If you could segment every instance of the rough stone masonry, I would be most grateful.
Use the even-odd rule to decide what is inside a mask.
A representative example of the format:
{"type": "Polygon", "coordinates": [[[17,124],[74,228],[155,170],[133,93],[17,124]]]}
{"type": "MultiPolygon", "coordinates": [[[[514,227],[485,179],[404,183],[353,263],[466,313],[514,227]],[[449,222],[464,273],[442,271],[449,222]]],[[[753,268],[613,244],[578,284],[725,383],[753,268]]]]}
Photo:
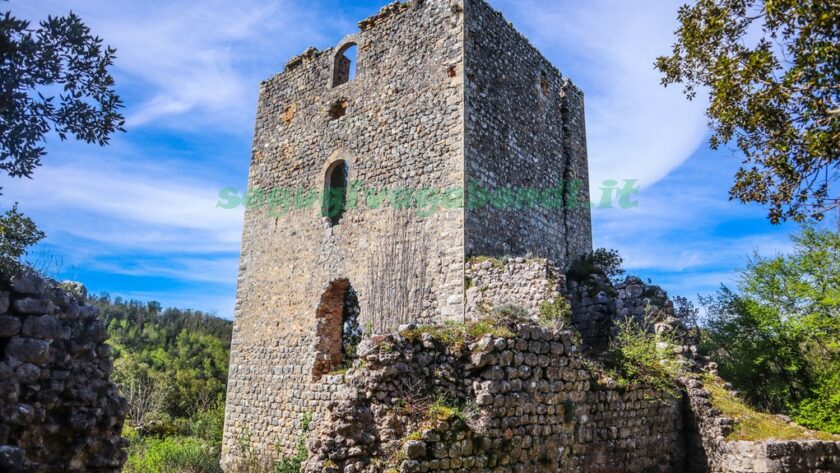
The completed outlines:
{"type": "MultiPolygon", "coordinates": [[[[388,5],[330,50],[309,49],[288,62],[284,71],[261,84],[248,188],[263,190],[281,204],[293,188],[295,205],[253,205],[246,210],[229,376],[222,463],[228,473],[241,466],[295,455],[308,444],[307,472],[341,473],[426,472],[576,472],[787,471],[767,465],[801,465],[788,471],[836,472],[838,445],[735,445],[714,432],[722,421],[705,405],[702,388],[690,387],[675,394],[638,386],[620,389],[592,368],[583,350],[604,347],[616,320],[643,316],[649,304],[660,304],[666,316],[656,325],[657,332],[674,330],[672,308],[663,291],[633,278],[614,286],[605,277],[566,281],[569,263],[592,249],[588,186],[583,94],[484,0],[416,0],[388,5]],[[474,321],[499,305],[515,305],[533,319],[544,302],[569,298],[578,340],[569,332],[520,323],[509,334],[473,340],[461,352],[428,337],[406,340],[404,327],[474,321]],[[418,430],[410,418],[413,400],[445,395],[474,412],[439,419],[438,424],[418,430]],[[477,189],[554,191],[554,205],[533,205],[514,198],[513,205],[472,205],[477,189]],[[451,203],[426,214],[401,204],[388,189],[445,190],[451,203]],[[358,347],[346,342],[361,337],[358,347]]],[[[678,347],[686,360],[697,356],[696,347],[678,347]]],[[[408,204],[419,204],[420,197],[409,193],[408,204]]]]}
{"type": "Polygon", "coordinates": [[[255,451],[293,453],[301,428],[301,416],[312,411],[316,424],[333,392],[324,374],[339,358],[329,344],[341,327],[333,302],[351,287],[359,298],[359,324],[366,333],[387,333],[402,324],[460,321],[469,315],[465,295],[465,257],[475,255],[549,258],[560,266],[591,249],[590,213],[580,202],[589,201],[583,94],[484,0],[417,0],[391,5],[360,23],[360,30],[326,51],[310,49],[288,62],[284,71],[261,84],[249,181],[249,188],[323,190],[338,182],[363,184],[366,189],[389,188],[455,190],[463,203],[468,187],[552,189],[562,182],[576,182],[579,188],[573,200],[562,192],[556,206],[510,207],[487,205],[476,209],[450,205],[428,216],[377,204],[372,193],[348,194],[360,202],[337,219],[324,216],[320,204],[276,214],[266,207],[248,209],[245,218],[227,401],[224,459],[227,464],[240,457],[240,438],[248,437],[255,451]],[[345,54],[353,45],[357,50],[355,75],[345,54]]]}
{"type": "Polygon", "coordinates": [[[0,472],[8,473],[27,472],[44,473],[57,472],[82,472],[118,473],[126,459],[126,441],[120,437],[126,411],[125,400],[118,396],[116,386],[109,380],[112,364],[106,342],[107,332],[94,307],[85,305],[83,286],[63,287],[30,271],[24,271],[10,278],[0,278],[0,472]]]}

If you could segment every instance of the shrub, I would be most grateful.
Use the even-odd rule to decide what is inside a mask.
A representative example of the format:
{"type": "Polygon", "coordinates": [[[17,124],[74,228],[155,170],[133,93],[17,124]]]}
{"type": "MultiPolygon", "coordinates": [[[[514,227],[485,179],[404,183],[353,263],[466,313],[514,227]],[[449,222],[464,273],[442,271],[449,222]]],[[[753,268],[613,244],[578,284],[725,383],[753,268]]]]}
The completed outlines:
{"type": "Polygon", "coordinates": [[[36,224],[28,217],[18,212],[16,203],[0,217],[0,273],[7,277],[19,269],[19,261],[27,252],[29,248],[44,238],[45,234],[37,228],[36,224]]]}
{"type": "Polygon", "coordinates": [[[566,298],[562,297],[556,297],[552,302],[545,301],[541,303],[539,321],[540,325],[546,327],[563,328],[567,326],[571,323],[571,306],[566,298]]]}
{"type": "Polygon", "coordinates": [[[634,382],[647,385],[658,390],[669,392],[676,395],[675,378],[678,372],[678,365],[675,354],[671,348],[672,342],[663,336],[658,336],[645,328],[646,327],[632,319],[618,323],[618,332],[611,342],[607,354],[606,363],[611,375],[615,377],[620,386],[626,386],[634,382]],[[658,346],[661,341],[668,345],[661,350],[658,346]]]}
{"type": "Polygon", "coordinates": [[[491,315],[491,319],[497,323],[509,325],[523,322],[528,319],[528,314],[526,310],[520,306],[511,304],[506,304],[495,307],[491,315]]]}
{"type": "Polygon", "coordinates": [[[582,281],[593,274],[598,274],[604,277],[612,279],[616,279],[626,273],[622,267],[623,259],[617,250],[601,248],[580,257],[573,262],[568,272],[569,279],[577,281],[582,281]]]}
{"type": "Polygon", "coordinates": [[[202,439],[214,445],[221,445],[223,434],[225,407],[224,402],[220,400],[210,409],[198,412],[191,421],[190,429],[191,435],[202,439]]]}
{"type": "Polygon", "coordinates": [[[190,437],[168,437],[163,439],[147,438],[132,445],[129,452],[129,456],[124,469],[124,473],[221,473],[222,471],[219,465],[219,451],[196,438],[190,437]]]}

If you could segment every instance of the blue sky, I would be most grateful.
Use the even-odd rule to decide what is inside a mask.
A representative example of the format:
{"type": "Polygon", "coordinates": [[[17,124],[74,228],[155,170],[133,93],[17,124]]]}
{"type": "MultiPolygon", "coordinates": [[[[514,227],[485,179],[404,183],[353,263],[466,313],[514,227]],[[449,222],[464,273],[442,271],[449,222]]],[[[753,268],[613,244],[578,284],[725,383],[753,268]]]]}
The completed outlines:
{"type": "MultiPolygon", "coordinates": [[[[246,186],[258,82],[280,71],[287,60],[311,45],[325,50],[356,29],[357,21],[378,11],[384,1],[290,0],[192,1],[60,0],[12,0],[4,5],[20,17],[36,20],[73,11],[119,52],[114,70],[118,91],[126,103],[127,133],[115,136],[108,148],[49,139],[48,155],[32,180],[0,179],[4,205],[19,200],[21,210],[33,217],[49,236],[30,255],[30,261],[56,278],[82,280],[91,291],[203,310],[228,318],[232,317],[241,230],[242,211],[215,208],[219,188],[246,186]]],[[[733,150],[708,151],[703,98],[688,103],[677,89],[663,89],[652,66],[655,56],[669,52],[679,1],[649,0],[642,5],[621,0],[570,1],[490,0],[586,94],[590,171],[594,196],[604,179],[638,179],[642,185],[638,209],[593,211],[595,246],[620,249],[629,271],[663,285],[670,293],[690,296],[715,290],[722,283],[732,284],[735,273],[755,248],[767,256],[788,250],[794,225],[770,226],[763,208],[728,202],[727,191],[739,161],[733,150]]]]}

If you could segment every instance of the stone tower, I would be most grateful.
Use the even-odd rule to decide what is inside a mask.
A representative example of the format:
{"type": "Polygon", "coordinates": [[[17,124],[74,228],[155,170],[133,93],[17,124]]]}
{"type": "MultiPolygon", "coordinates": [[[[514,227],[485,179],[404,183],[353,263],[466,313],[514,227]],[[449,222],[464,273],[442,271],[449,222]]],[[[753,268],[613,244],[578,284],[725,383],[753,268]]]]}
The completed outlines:
{"type": "Polygon", "coordinates": [[[305,417],[312,414],[316,423],[342,378],[331,373],[342,364],[349,293],[358,312],[356,335],[364,337],[393,330],[402,324],[461,320],[470,316],[465,307],[465,257],[543,257],[561,267],[592,247],[588,192],[583,94],[484,0],[417,0],[389,5],[359,24],[360,32],[345,37],[336,47],[321,52],[312,48],[288,62],[284,71],[261,84],[249,181],[250,190],[261,189],[266,197],[249,208],[245,217],[227,401],[223,461],[228,467],[242,457],[242,442],[260,455],[293,454],[305,417]],[[348,50],[356,49],[356,61],[348,59],[348,50]]]}

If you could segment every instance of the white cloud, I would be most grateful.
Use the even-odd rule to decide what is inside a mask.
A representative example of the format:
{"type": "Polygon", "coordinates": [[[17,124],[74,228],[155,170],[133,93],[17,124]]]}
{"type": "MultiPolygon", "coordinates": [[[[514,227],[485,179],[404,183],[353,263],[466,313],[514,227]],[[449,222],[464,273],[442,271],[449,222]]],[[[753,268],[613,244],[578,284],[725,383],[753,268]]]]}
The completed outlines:
{"type": "Polygon", "coordinates": [[[210,182],[200,184],[176,175],[149,172],[141,168],[115,164],[105,167],[96,159],[71,166],[49,166],[38,170],[37,179],[12,181],[7,186],[8,196],[25,203],[25,209],[46,223],[46,228],[109,245],[163,252],[170,251],[204,252],[211,251],[238,251],[242,220],[242,209],[227,210],[215,207],[220,186],[214,186],[210,182]]]}
{"type": "Polygon", "coordinates": [[[706,131],[702,96],[689,103],[678,88],[663,88],[660,84],[660,76],[653,66],[655,58],[668,52],[673,41],[673,32],[676,28],[676,14],[682,0],[652,0],[644,4],[615,0],[547,2],[535,0],[503,0],[496,3],[533,42],[568,76],[585,92],[590,170],[593,184],[607,179],[639,179],[647,187],[663,178],[687,159],[703,141],[706,131]]]}
{"type": "MultiPolygon", "coordinates": [[[[324,30],[335,23],[319,18],[317,9],[293,0],[242,0],[234,2],[223,0],[130,1],[92,0],[73,4],[72,9],[108,44],[118,49],[115,70],[119,92],[130,102],[127,114],[129,128],[154,123],[180,129],[191,129],[207,124],[248,131],[254,113],[258,82],[281,69],[283,59],[303,50],[309,41],[321,41],[324,30]],[[189,114],[190,120],[171,120],[189,114]]],[[[54,0],[26,3],[20,0],[12,0],[11,7],[16,14],[39,21],[49,14],[64,14],[70,9],[67,0],[54,0]]]]}

